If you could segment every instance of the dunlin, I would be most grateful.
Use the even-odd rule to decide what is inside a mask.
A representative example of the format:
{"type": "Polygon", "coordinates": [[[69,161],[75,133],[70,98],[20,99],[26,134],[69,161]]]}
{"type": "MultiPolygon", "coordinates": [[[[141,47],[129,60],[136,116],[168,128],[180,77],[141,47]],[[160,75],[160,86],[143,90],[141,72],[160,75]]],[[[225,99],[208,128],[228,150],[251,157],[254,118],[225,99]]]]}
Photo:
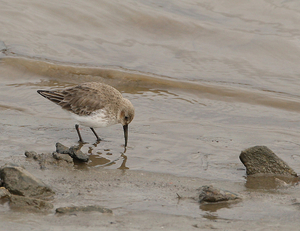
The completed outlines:
{"type": "MultiPolygon", "coordinates": [[[[127,99],[122,97],[121,93],[113,87],[102,83],[92,82],[88,82],[77,86],[63,90],[52,91],[42,90],[36,91],[42,96],[59,105],[64,109],[70,112],[72,117],[79,122],[79,124],[90,128],[99,142],[101,140],[93,128],[105,127],[119,123],[123,124],[125,143],[125,147],[127,146],[128,132],[128,124],[134,119],[134,108],[131,102],[127,99]]],[[[79,129],[79,125],[77,123],[75,127],[79,137],[79,141],[83,142],[79,129]]]]}

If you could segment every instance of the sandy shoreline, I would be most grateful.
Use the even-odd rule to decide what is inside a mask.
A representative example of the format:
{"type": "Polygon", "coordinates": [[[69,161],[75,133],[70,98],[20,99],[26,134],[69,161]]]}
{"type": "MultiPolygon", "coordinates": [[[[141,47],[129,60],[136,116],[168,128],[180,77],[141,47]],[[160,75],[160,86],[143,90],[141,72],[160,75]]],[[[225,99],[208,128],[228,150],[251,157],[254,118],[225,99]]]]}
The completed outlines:
{"type": "Polygon", "coordinates": [[[216,181],[212,182],[196,177],[179,177],[175,175],[128,170],[97,168],[89,168],[82,170],[51,165],[47,165],[45,169],[40,169],[38,162],[22,157],[6,158],[5,162],[11,162],[23,166],[32,174],[41,179],[55,191],[53,203],[54,209],[48,213],[28,213],[24,211],[10,210],[8,204],[3,204],[0,219],[2,224],[9,230],[87,230],[144,230],[208,230],[212,229],[231,230],[261,228],[264,223],[273,230],[282,230],[282,226],[294,231],[296,221],[295,217],[300,214],[299,209],[291,203],[298,199],[283,192],[285,190],[275,190],[271,193],[263,190],[246,190],[244,182],[233,182],[216,181]],[[198,188],[209,184],[238,193],[244,200],[231,203],[218,203],[214,205],[201,205],[197,202],[198,188]],[[54,212],[55,208],[67,206],[82,206],[85,205],[100,205],[112,210],[114,215],[103,214],[96,212],[81,212],[74,214],[59,215],[54,212]],[[274,223],[280,216],[280,223],[274,223]]]}

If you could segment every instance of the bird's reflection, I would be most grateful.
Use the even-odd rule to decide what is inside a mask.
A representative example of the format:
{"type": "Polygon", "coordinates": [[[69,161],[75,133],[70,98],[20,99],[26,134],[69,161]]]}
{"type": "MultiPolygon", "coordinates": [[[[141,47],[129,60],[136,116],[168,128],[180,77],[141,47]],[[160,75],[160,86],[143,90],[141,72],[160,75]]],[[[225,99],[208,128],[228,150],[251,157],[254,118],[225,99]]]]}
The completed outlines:
{"type": "MultiPolygon", "coordinates": [[[[124,151],[120,153],[120,156],[114,159],[103,157],[103,153],[107,154],[105,155],[113,156],[113,154],[110,149],[105,149],[102,151],[97,151],[96,154],[94,153],[96,148],[101,141],[97,141],[88,147],[89,160],[91,160],[89,162],[85,164],[76,162],[75,164],[78,168],[82,169],[88,167],[103,167],[110,166],[116,164],[120,160],[122,160],[120,167],[118,167],[118,169],[125,170],[129,169],[126,165],[127,160],[127,156],[125,154],[127,150],[126,147],[122,146],[124,147],[124,151]]],[[[78,147],[81,149],[82,148],[88,144],[83,143],[79,143],[78,147]]]]}

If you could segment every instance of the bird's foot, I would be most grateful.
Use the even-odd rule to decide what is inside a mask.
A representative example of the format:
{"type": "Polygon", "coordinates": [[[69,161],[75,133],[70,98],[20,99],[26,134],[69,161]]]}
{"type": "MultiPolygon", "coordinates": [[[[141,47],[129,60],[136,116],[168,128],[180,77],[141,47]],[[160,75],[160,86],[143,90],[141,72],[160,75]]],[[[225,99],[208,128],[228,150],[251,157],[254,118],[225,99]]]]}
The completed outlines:
{"type": "Polygon", "coordinates": [[[88,144],[88,142],[84,142],[83,140],[79,140],[78,142],[80,146],[81,145],[88,144]]]}

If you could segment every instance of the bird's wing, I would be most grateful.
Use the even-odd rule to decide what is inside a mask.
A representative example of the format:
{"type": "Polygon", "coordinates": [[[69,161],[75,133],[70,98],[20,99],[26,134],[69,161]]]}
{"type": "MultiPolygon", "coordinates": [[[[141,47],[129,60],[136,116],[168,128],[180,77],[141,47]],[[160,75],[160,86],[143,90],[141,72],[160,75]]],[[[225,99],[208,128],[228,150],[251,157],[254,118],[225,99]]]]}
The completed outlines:
{"type": "MultiPolygon", "coordinates": [[[[38,93],[42,95],[42,96],[59,105],[64,109],[72,112],[78,115],[90,115],[94,111],[101,109],[112,102],[116,98],[115,96],[109,97],[105,89],[102,90],[105,92],[101,92],[101,89],[93,89],[86,86],[79,86],[81,85],[61,91],[49,91],[39,90],[38,93]]],[[[117,97],[121,97],[118,93],[117,97]]]]}

